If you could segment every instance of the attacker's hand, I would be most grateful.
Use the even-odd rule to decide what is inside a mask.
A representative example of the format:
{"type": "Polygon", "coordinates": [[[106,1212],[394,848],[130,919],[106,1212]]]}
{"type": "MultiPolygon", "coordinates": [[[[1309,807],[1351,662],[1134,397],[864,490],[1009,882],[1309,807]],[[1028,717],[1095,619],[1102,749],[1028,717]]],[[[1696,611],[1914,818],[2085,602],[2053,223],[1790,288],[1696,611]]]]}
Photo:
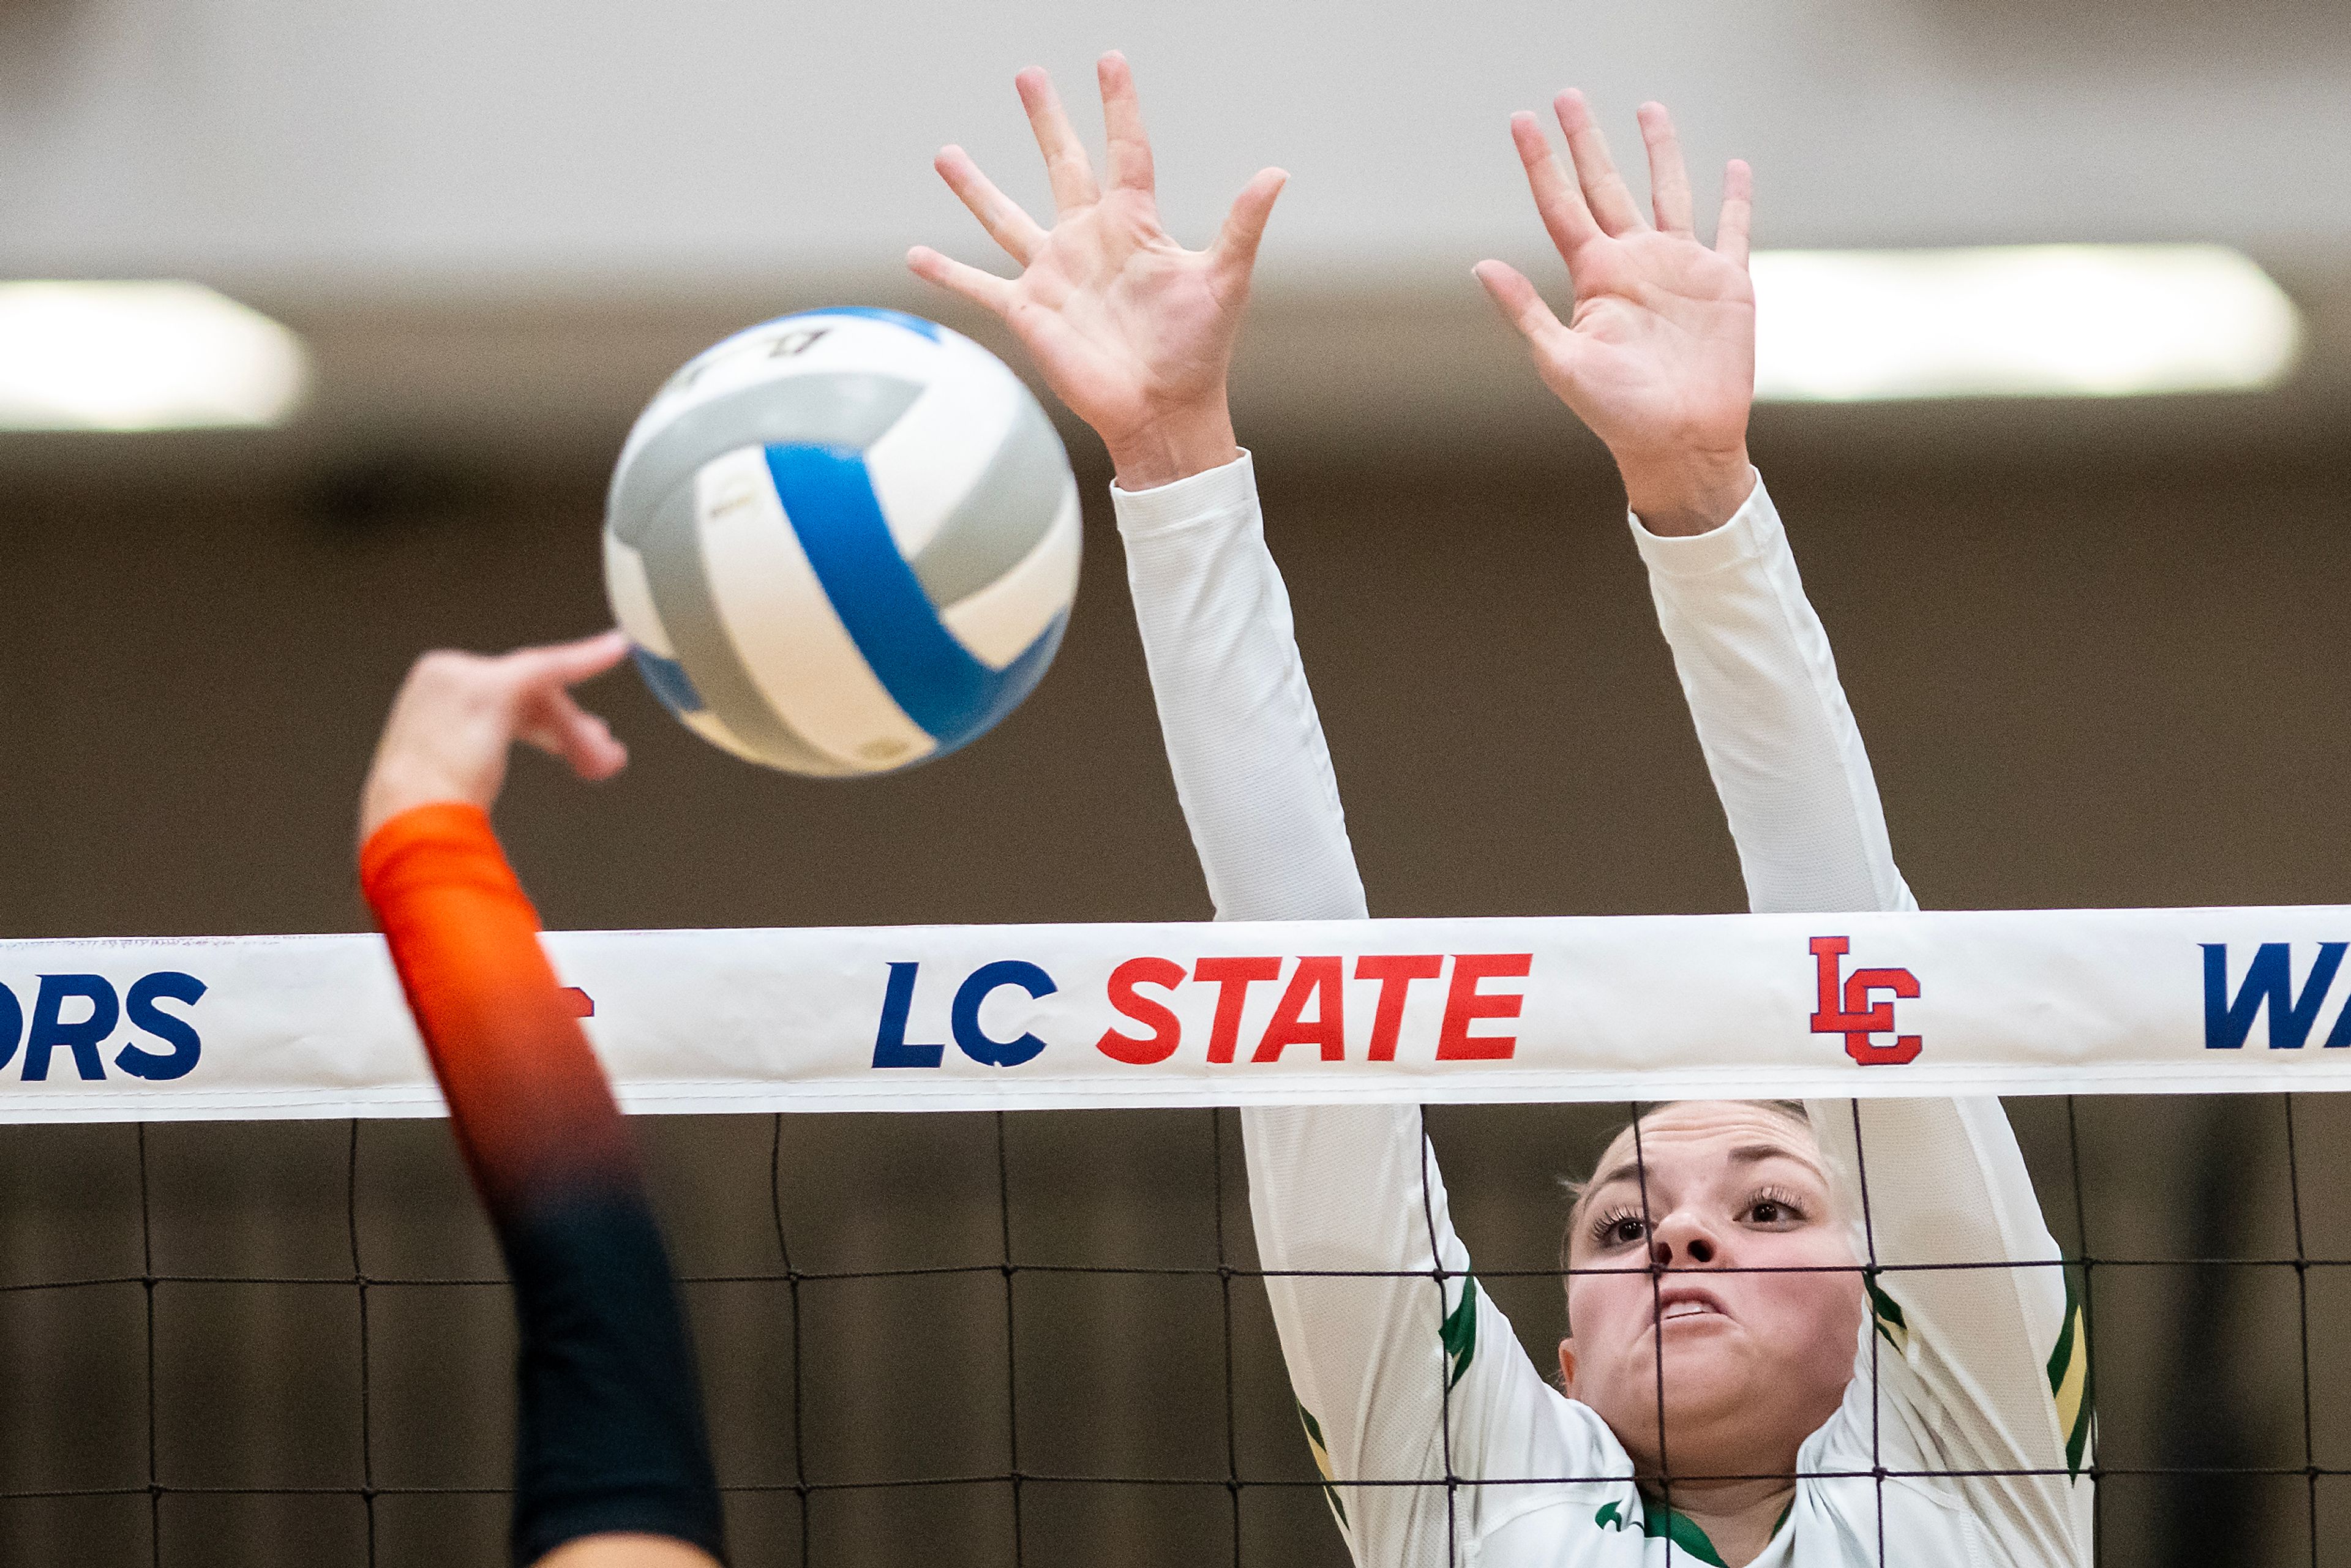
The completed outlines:
{"type": "Polygon", "coordinates": [[[1481,262],[1475,272],[1509,320],[1526,337],[1543,381],[1605,443],[1619,465],[1632,508],[1653,532],[1692,535],[1720,525],[1743,504],[1754,483],[1746,448],[1746,426],[1753,392],[1755,317],[1748,265],[1752,174],[1742,161],[1727,165],[1715,246],[1709,249],[1695,234],[1691,188],[1670,117],[1661,104],[1644,104],[1638,115],[1650,166],[1655,226],[1639,211],[1580,91],[1561,92],[1554,105],[1577,175],[1569,180],[1534,114],[1514,114],[1510,129],[1541,219],[1571,275],[1575,298],[1570,322],[1562,323],[1523,275],[1497,259],[1481,262]]]}
{"type": "Polygon", "coordinates": [[[1046,72],[1031,67],[1015,79],[1046,163],[1056,209],[1054,226],[1046,230],[995,186],[959,146],[944,148],[934,165],[989,235],[1025,270],[1010,281],[918,246],[907,256],[913,272],[997,314],[1027,348],[1055,393],[1104,440],[1124,489],[1152,488],[1231,461],[1237,453],[1227,399],[1227,374],[1263,230],[1286,175],[1277,168],[1259,172],[1236,200],[1216,241],[1205,251],[1185,250],[1162,228],[1155,203],[1153,161],[1131,72],[1123,55],[1104,55],[1097,68],[1107,130],[1109,188],[1102,189],[1046,72]]]}
{"type": "Polygon", "coordinates": [[[567,643],[522,649],[494,657],[444,651],[425,653],[413,666],[391,708],[360,801],[360,838],[362,844],[388,820],[417,805],[460,800],[489,810],[503,787],[509,747],[518,740],[557,756],[586,780],[608,779],[624,768],[628,752],[601,719],[580,707],[568,688],[611,670],[629,652],[625,635],[616,631],[567,643]]]}

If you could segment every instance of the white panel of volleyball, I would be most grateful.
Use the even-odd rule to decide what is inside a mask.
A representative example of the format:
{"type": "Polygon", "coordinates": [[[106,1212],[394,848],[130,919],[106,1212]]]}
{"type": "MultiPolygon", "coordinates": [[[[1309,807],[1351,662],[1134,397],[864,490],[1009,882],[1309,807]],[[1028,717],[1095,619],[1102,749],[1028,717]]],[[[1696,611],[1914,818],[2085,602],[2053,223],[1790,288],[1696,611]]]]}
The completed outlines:
{"type": "Polygon", "coordinates": [[[841,776],[890,771],[954,750],[985,732],[1029,694],[1054,656],[1075,590],[1081,551],[1080,503],[1065,452],[1044,410],[1005,364],[969,340],[922,319],[874,308],[802,312],[736,334],[690,361],[656,395],[632,429],[615,470],[603,539],[609,601],[651,688],[695,732],[742,758],[808,775],[841,776]]]}
{"type": "MultiPolygon", "coordinates": [[[[2351,906],[2227,909],[549,933],[548,949],[629,1109],[648,1113],[992,1109],[1367,1102],[1559,1102],[1687,1097],[2276,1091],[2351,1089],[2351,906]]],[[[0,1122],[434,1115],[442,1106],[380,937],[315,936],[0,943],[0,1122]]]]}

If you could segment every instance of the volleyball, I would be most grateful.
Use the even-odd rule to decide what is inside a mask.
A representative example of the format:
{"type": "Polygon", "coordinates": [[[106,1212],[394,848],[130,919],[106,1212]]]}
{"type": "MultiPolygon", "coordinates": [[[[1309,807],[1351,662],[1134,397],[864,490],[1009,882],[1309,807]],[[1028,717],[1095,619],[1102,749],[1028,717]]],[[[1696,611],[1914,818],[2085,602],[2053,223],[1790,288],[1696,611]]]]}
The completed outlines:
{"type": "Polygon", "coordinates": [[[1003,361],[967,338],[921,318],[877,308],[849,308],[794,313],[731,336],[688,362],[657,392],[627,437],[611,485],[602,548],[610,605],[650,689],[695,733],[742,758],[795,773],[836,778],[893,771],[953,751],[985,733],[1029,695],[1054,657],[1075,590],[1081,550],[1079,499],[1065,450],[1043,409],[1003,361]]]}

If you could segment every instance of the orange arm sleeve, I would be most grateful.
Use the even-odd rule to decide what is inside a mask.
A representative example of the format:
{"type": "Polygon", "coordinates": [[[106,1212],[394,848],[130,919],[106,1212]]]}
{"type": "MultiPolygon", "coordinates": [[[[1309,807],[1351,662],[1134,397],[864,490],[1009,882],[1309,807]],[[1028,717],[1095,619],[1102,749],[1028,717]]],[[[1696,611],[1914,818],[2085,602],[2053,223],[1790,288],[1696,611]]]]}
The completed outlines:
{"type": "Polygon", "coordinates": [[[637,1180],[631,1144],[606,1079],[539,944],[539,919],[504,855],[485,811],[448,801],[414,808],[387,821],[370,837],[360,855],[361,889],[388,940],[394,964],[446,1099],[457,1137],[486,1202],[501,1216],[545,1191],[637,1180]]]}

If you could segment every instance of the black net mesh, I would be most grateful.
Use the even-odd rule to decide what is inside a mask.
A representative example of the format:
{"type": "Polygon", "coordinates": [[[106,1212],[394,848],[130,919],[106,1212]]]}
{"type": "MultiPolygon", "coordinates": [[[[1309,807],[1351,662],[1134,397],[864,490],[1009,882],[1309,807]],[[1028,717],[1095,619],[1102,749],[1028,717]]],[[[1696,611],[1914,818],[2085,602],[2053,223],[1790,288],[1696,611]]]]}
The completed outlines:
{"type": "MultiPolygon", "coordinates": [[[[640,1124],[698,1343],[735,1556],[740,1563],[1056,1563],[1342,1564],[1347,1561],[1292,1406],[1252,1243],[1235,1113],[1196,1111],[647,1119],[640,1124]]],[[[512,1418],[512,1320],[494,1244],[437,1122],[7,1127],[0,1139],[0,1562],[244,1565],[496,1562],[503,1556],[512,1418]]],[[[2088,1305],[2101,1427],[2094,1469],[2104,1563],[2351,1562],[2351,1181],[2339,1156],[2351,1115],[2338,1096],[2013,1100],[2010,1104],[2045,1212],[2088,1305]]],[[[1550,1364],[1564,1318],[1554,1257],[1567,1207],[1558,1178],[1584,1171],[1626,1106],[1433,1107],[1426,1115],[1479,1276],[1540,1366],[1550,1364]]]]}

